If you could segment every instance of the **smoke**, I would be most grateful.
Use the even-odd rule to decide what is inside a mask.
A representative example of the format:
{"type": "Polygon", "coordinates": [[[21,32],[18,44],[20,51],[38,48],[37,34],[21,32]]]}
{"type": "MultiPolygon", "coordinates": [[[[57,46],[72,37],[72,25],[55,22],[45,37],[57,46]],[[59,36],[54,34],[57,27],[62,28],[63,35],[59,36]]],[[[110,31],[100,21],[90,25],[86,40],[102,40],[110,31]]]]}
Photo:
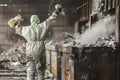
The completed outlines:
{"type": "Polygon", "coordinates": [[[113,33],[114,33],[115,29],[115,16],[110,16],[110,15],[106,17],[105,18],[98,21],[94,24],[93,24],[91,29],[86,30],[80,37],[77,41],[78,42],[82,44],[80,45],[84,45],[95,41],[100,37],[104,37],[109,35],[113,33]]]}

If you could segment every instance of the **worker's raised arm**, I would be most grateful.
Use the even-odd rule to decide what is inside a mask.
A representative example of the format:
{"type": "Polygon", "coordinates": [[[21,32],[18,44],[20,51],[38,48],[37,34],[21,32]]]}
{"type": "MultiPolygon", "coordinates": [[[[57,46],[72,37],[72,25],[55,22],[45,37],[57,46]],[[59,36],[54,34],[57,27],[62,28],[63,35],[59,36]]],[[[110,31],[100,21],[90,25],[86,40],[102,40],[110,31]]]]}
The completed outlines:
{"type": "Polygon", "coordinates": [[[10,19],[8,22],[8,24],[11,28],[15,28],[17,34],[21,35],[22,33],[22,27],[20,27],[20,23],[22,19],[22,17],[23,16],[19,15],[15,17],[10,19]]]}
{"type": "Polygon", "coordinates": [[[49,26],[53,24],[53,22],[54,24],[57,17],[62,11],[62,6],[60,4],[56,4],[58,5],[55,5],[55,10],[52,14],[46,21],[47,26],[49,26]]]}

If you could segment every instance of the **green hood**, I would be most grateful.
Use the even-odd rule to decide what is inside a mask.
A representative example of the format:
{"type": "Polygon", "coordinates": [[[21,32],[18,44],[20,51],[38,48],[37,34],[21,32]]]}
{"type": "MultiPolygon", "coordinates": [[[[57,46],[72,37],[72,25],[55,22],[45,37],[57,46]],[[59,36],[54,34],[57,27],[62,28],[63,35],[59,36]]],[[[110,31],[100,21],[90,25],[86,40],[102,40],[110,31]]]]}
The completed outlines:
{"type": "Polygon", "coordinates": [[[31,26],[37,26],[40,22],[40,20],[38,16],[36,15],[32,15],[30,20],[31,26]]]}

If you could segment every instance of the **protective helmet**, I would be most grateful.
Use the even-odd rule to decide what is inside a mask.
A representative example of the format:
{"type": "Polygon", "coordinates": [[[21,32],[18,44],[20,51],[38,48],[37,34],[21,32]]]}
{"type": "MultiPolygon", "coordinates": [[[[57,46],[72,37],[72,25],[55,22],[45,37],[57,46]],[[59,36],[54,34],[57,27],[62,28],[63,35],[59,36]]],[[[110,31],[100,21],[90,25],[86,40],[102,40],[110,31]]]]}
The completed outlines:
{"type": "Polygon", "coordinates": [[[32,15],[30,20],[31,26],[35,26],[39,24],[40,23],[40,19],[39,19],[38,15],[32,15]]]}

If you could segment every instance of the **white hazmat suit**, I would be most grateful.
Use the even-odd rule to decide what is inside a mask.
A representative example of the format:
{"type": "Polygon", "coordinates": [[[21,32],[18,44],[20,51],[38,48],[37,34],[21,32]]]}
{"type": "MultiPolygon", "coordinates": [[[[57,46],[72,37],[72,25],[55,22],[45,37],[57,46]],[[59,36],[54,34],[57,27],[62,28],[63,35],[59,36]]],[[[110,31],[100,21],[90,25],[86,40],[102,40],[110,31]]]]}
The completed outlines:
{"type": "MultiPolygon", "coordinates": [[[[44,80],[45,67],[46,63],[45,45],[44,40],[45,35],[50,26],[50,25],[54,23],[57,16],[61,11],[56,9],[49,18],[44,21],[45,22],[40,23],[40,21],[37,15],[32,15],[30,21],[31,25],[29,26],[22,27],[18,26],[15,27],[16,31],[16,33],[22,36],[27,40],[26,46],[26,50],[27,66],[26,64],[27,70],[27,80],[35,80],[35,73],[37,73],[37,80],[44,80]]],[[[10,24],[9,21],[8,24],[10,24]]],[[[61,8],[60,6],[59,9],[61,8]]]]}

